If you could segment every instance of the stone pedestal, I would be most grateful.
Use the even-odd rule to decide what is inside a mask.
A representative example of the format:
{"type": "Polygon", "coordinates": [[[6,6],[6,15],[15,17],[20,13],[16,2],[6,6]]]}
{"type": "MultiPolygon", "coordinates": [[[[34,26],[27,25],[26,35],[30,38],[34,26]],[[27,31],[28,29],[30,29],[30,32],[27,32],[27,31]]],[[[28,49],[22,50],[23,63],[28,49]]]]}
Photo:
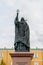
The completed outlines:
{"type": "Polygon", "coordinates": [[[10,53],[10,54],[12,58],[12,65],[31,65],[31,61],[33,57],[33,53],[29,52],[13,52],[15,53],[10,53]]]}

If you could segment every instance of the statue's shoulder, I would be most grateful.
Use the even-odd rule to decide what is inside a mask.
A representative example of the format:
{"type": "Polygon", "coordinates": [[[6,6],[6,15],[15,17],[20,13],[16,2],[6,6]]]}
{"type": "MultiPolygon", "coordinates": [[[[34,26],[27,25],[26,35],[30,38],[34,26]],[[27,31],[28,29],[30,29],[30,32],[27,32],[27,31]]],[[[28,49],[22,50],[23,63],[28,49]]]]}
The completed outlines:
{"type": "Polygon", "coordinates": [[[29,27],[28,23],[25,21],[24,24],[25,22],[25,26],[29,27]]]}

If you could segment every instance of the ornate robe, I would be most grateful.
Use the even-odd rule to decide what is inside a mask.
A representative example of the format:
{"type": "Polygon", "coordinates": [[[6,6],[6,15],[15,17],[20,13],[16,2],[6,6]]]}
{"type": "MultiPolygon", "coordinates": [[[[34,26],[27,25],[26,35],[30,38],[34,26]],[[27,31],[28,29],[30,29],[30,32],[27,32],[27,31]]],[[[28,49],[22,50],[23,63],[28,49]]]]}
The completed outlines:
{"type": "Polygon", "coordinates": [[[15,20],[15,44],[20,41],[21,42],[28,47],[30,47],[30,35],[29,28],[28,24],[24,21],[20,21],[20,22],[17,20],[15,20]]]}

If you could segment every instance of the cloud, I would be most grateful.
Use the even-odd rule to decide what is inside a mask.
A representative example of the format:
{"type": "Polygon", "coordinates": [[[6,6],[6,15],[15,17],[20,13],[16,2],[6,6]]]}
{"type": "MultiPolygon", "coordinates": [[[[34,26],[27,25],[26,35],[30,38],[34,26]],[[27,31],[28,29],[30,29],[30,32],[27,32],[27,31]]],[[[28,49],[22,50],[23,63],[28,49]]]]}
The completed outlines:
{"type": "Polygon", "coordinates": [[[3,3],[7,5],[5,6],[10,6],[10,7],[14,6],[15,0],[2,0],[3,3]]]}

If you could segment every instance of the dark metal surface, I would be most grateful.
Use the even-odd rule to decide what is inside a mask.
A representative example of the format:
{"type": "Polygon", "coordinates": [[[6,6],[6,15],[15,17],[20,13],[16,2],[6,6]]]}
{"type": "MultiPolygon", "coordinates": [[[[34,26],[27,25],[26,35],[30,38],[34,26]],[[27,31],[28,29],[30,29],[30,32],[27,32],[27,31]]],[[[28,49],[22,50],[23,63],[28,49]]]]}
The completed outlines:
{"type": "Polygon", "coordinates": [[[24,18],[22,17],[20,21],[19,20],[18,16],[19,14],[19,10],[17,10],[17,14],[14,22],[15,24],[15,43],[14,41],[15,51],[25,52],[23,51],[27,52],[25,51],[30,51],[30,34],[29,27],[24,18]]]}

